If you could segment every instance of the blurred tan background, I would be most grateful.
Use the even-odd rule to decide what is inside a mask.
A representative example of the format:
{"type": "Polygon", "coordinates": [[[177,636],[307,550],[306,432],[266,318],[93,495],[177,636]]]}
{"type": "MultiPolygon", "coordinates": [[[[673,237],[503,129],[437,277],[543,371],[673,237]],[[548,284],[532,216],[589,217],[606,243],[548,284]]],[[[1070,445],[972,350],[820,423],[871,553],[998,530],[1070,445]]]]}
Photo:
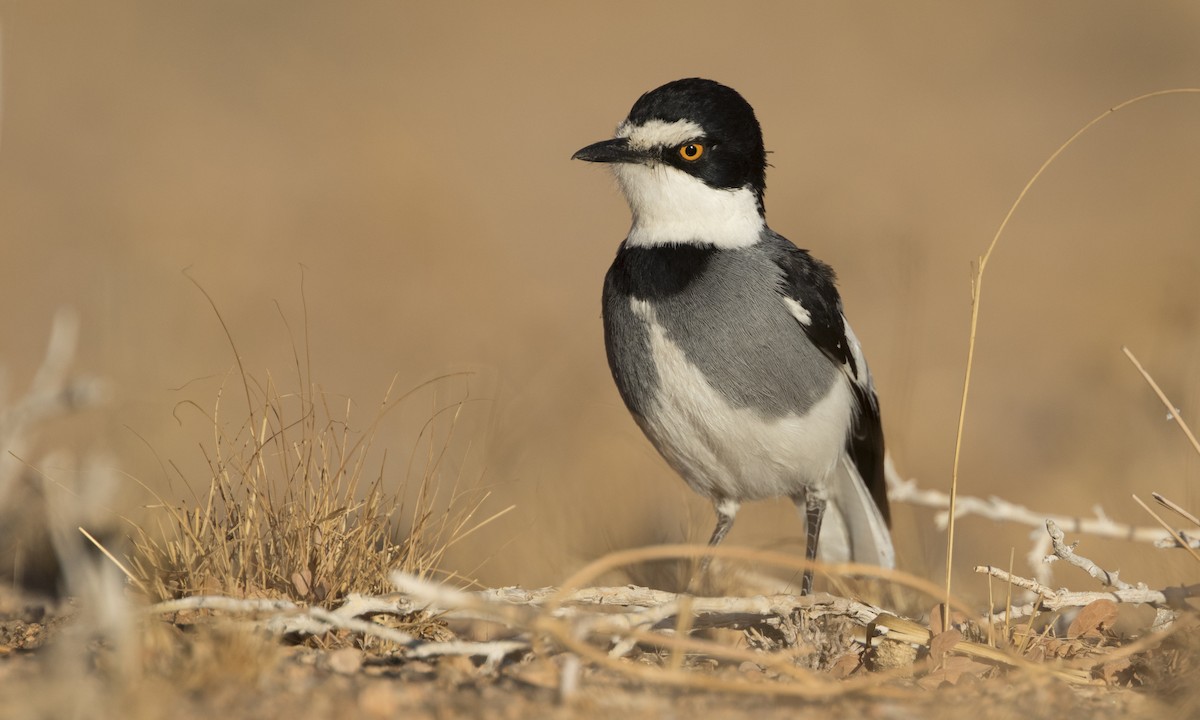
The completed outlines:
{"type": "MultiPolygon", "coordinates": [[[[756,108],[772,153],[767,204],[771,226],[837,268],[846,305],[877,376],[890,448],[902,472],[929,487],[947,488],[967,340],[970,262],[982,252],[1019,190],[1046,157],[1088,119],[1128,97],[1163,88],[1200,85],[1200,7],[1195,4],[1066,3],[568,3],[62,2],[2,2],[3,121],[0,156],[0,353],[12,392],[29,383],[56,307],[77,307],[84,321],[80,369],[112,381],[113,403],[53,427],[41,444],[104,452],[118,470],[181,497],[166,463],[202,485],[210,424],[180,402],[210,407],[235,362],[218,320],[184,270],[213,296],[251,373],[295,383],[291,339],[281,316],[299,333],[303,277],[313,378],[330,395],[351,399],[365,425],[394,376],[401,390],[454,370],[476,374],[418,394],[385,424],[376,443],[397,483],[423,423],[439,404],[471,393],[451,458],[465,484],[490,488],[484,515],[514,503],[517,509],[454,549],[450,564],[490,584],[549,584],[611,548],[707,537],[713,517],[657,457],[624,411],[605,367],[599,312],[601,278],[628,225],[628,212],[606,172],[567,160],[576,148],[608,136],[640,93],[679,76],[708,76],[738,88],[756,108]]],[[[1199,508],[1200,462],[1119,351],[1129,344],[1189,418],[1200,416],[1200,96],[1155,99],[1115,115],[1070,149],[1037,185],[1012,222],[989,269],[964,450],[962,492],[1006,497],[1038,509],[1088,515],[1098,503],[1116,520],[1152,524],[1128,497],[1157,490],[1199,508]]],[[[1001,563],[1029,548],[1028,530],[972,518],[961,526],[960,564],[1001,563]]],[[[940,580],[944,541],[925,510],[896,510],[902,566],[940,580]]],[[[801,524],[783,500],[745,508],[728,542],[798,548],[801,524]]],[[[1140,581],[1179,580],[1194,567],[1145,548],[1085,539],[1090,555],[1140,581]]],[[[116,510],[134,517],[151,499],[130,479],[116,510]]]]}

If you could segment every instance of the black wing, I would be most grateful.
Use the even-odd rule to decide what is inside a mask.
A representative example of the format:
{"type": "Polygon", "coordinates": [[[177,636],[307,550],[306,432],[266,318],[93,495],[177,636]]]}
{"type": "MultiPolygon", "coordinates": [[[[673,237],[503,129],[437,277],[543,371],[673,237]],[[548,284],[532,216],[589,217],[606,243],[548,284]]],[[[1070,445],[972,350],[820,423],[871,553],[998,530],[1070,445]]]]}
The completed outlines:
{"type": "Polygon", "coordinates": [[[780,291],[799,303],[809,315],[810,322],[800,324],[812,342],[837,365],[849,367],[852,377],[858,375],[859,369],[846,334],[841,300],[836,287],[836,277],[832,268],[811,256],[807,251],[798,248],[782,237],[777,237],[781,241],[774,259],[783,274],[780,291]]]}
{"type": "Polygon", "coordinates": [[[864,386],[852,381],[851,386],[858,401],[858,412],[855,416],[847,443],[847,451],[880,511],[885,522],[890,528],[891,522],[885,474],[886,458],[880,411],[877,397],[870,383],[864,386]]]}
{"type": "Polygon", "coordinates": [[[777,234],[775,261],[782,272],[780,292],[799,303],[809,315],[809,322],[798,321],[809,339],[848,376],[857,405],[846,449],[883,517],[890,527],[890,510],[886,492],[884,439],[882,430],[880,409],[869,371],[857,339],[845,321],[841,300],[836,287],[836,276],[833,269],[777,234]]]}

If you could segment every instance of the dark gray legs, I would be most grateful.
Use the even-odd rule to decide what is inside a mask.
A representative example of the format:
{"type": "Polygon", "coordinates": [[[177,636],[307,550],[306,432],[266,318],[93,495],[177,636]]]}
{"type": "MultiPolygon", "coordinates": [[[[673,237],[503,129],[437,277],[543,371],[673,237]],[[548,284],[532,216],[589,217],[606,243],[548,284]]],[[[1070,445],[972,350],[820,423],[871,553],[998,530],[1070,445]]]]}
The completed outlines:
{"type": "MultiPolygon", "coordinates": [[[[723,540],[732,527],[737,512],[740,506],[738,502],[726,499],[715,501],[714,506],[717,516],[717,523],[708,543],[708,547],[715,547],[723,540]]],[[[702,559],[699,569],[700,575],[706,571],[711,561],[712,556],[706,556],[702,559]]]]}
{"type": "MultiPolygon", "coordinates": [[[[815,492],[809,491],[805,495],[806,535],[806,559],[811,562],[816,560],[817,555],[820,532],[827,501],[815,492]]],[[[809,567],[804,570],[801,589],[801,595],[809,595],[812,589],[813,577],[813,569],[809,567]]]]}
{"type": "MultiPolygon", "coordinates": [[[[717,516],[717,523],[708,543],[708,547],[714,547],[721,543],[732,527],[737,512],[741,504],[735,501],[726,499],[715,501],[714,506],[717,516]]],[[[687,592],[695,592],[700,578],[705,574],[712,560],[712,556],[704,556],[701,561],[696,571],[692,575],[687,588],[687,592]]]]}
{"type": "MultiPolygon", "coordinates": [[[[816,560],[820,533],[827,502],[823,496],[810,490],[802,495],[793,498],[798,510],[803,502],[806,521],[806,559],[811,562],[816,560]]],[[[707,546],[714,547],[721,543],[733,525],[736,514],[740,506],[738,502],[726,499],[717,501],[714,505],[717,516],[717,522],[707,546]]],[[[812,590],[814,570],[810,567],[805,569],[802,580],[801,595],[809,595],[812,590]]],[[[711,561],[711,556],[705,556],[701,561],[698,571],[689,584],[689,591],[695,584],[697,579],[707,571],[711,561]]]]}

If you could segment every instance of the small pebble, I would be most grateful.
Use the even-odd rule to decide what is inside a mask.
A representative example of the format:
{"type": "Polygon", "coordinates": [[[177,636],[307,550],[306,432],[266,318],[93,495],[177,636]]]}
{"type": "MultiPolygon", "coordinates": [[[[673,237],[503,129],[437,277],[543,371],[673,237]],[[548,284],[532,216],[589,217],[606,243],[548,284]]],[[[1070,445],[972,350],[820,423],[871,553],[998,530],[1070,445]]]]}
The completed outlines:
{"type": "Polygon", "coordinates": [[[364,658],[362,651],[356,648],[342,648],[329,653],[325,663],[328,668],[334,672],[341,674],[347,675],[356,673],[362,666],[364,658]]]}

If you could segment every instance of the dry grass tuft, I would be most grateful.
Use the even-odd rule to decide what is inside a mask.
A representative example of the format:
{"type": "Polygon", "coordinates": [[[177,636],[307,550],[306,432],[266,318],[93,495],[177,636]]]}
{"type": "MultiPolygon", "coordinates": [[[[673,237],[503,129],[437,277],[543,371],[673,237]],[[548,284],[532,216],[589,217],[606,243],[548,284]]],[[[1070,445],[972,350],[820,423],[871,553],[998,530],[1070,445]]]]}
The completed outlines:
{"type": "Polygon", "coordinates": [[[264,383],[247,374],[227,327],[226,333],[236,358],[248,411],[235,425],[224,420],[225,386],[218,394],[210,415],[213,440],[204,450],[212,476],[201,494],[188,482],[191,500],[173,506],[152,491],[164,516],[156,533],[138,525],[134,529],[130,576],[154,601],[207,593],[244,597],[280,597],[331,607],[351,592],[378,593],[389,589],[386,574],[398,568],[424,577],[437,569],[448,547],[491,519],[473,521],[487,494],[460,489],[459,478],[444,478],[443,461],[467,397],[437,410],[419,435],[413,454],[426,453],[423,469],[414,472],[413,462],[399,480],[385,470],[386,454],[371,468],[375,435],[382,418],[415,392],[449,377],[438,378],[394,398],[394,380],[366,429],[354,429],[349,400],[341,410],[330,406],[330,397],[312,382],[299,353],[294,353],[299,391],[283,392],[269,373],[264,383]],[[448,419],[450,428],[435,440],[434,423],[448,419]],[[404,503],[416,488],[411,511],[404,503]]]}
{"type": "MultiPolygon", "coordinates": [[[[248,392],[259,400],[258,407],[231,432],[226,432],[220,395],[211,416],[214,434],[212,446],[205,450],[212,476],[205,491],[178,507],[159,501],[166,518],[160,535],[136,527],[131,567],[137,581],[156,601],[198,594],[219,594],[240,597],[283,597],[330,607],[351,592],[378,593],[388,590],[387,571],[398,568],[423,576],[435,571],[448,545],[468,532],[483,497],[470,501],[454,479],[445,508],[439,511],[438,488],[443,485],[439,461],[446,450],[427,434],[431,461],[415,480],[419,487],[411,511],[405,512],[405,496],[413,477],[389,484],[384,461],[369,471],[368,460],[380,418],[404,398],[392,399],[390,387],[374,420],[362,431],[352,430],[350,402],[336,414],[321,391],[284,395],[270,378],[265,385],[247,383],[248,392]]],[[[457,419],[461,402],[448,409],[453,421],[457,419]]]]}

